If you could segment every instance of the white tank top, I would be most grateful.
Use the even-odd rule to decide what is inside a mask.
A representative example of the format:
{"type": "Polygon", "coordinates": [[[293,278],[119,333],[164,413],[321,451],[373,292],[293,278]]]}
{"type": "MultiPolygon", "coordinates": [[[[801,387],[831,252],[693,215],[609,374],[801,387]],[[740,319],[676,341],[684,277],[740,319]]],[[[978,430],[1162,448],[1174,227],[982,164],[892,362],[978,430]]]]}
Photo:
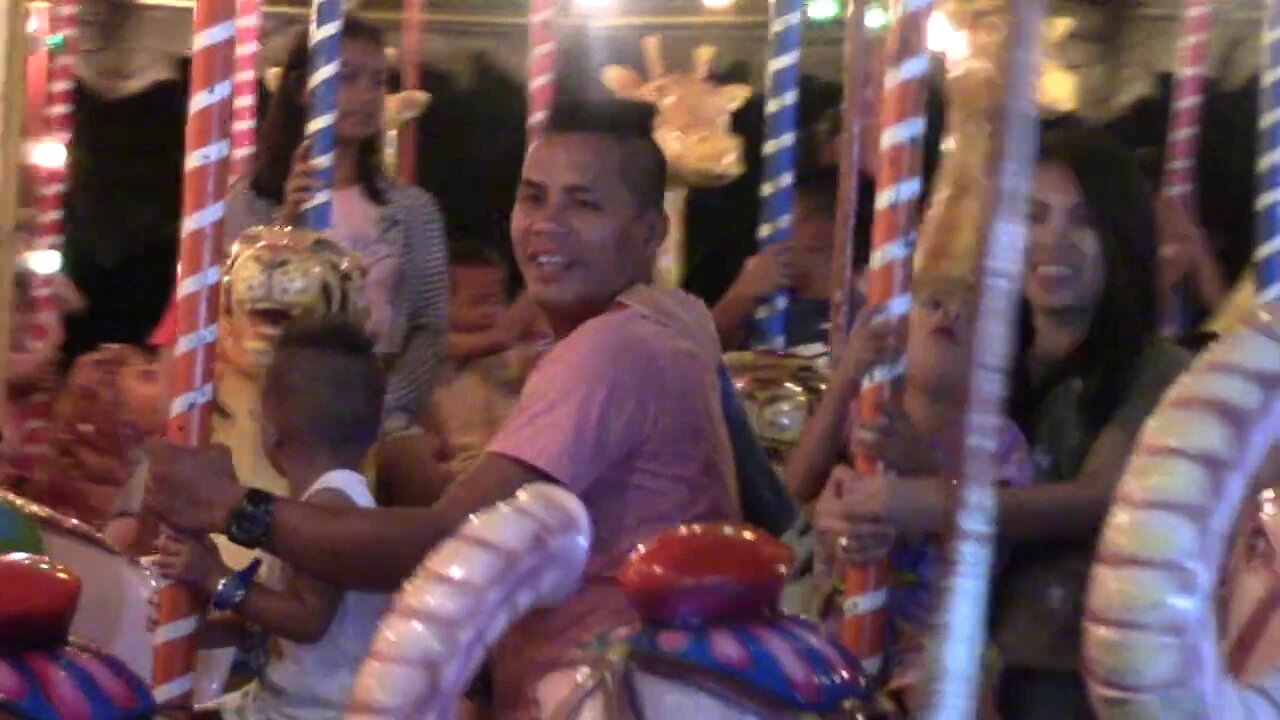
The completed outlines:
{"type": "MultiPolygon", "coordinates": [[[[253,699],[254,716],[276,720],[313,720],[321,718],[339,719],[345,711],[355,673],[366,656],[374,632],[390,601],[389,594],[349,591],[344,593],[328,631],[318,643],[306,645],[272,638],[268,664],[253,699]]],[[[329,489],[343,493],[359,508],[376,508],[365,477],[351,470],[334,470],[323,475],[300,497],[303,502],[319,491],[329,489]]],[[[291,570],[276,558],[264,555],[262,581],[273,587],[282,588],[291,570]]]]}

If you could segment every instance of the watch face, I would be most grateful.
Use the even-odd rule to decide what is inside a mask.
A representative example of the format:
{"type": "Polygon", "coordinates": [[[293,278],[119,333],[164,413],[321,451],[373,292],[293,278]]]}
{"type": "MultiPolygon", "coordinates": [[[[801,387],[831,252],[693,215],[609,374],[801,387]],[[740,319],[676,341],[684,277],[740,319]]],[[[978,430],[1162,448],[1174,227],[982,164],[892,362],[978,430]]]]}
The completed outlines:
{"type": "Polygon", "coordinates": [[[229,538],[237,544],[251,548],[256,548],[264,544],[271,525],[273,496],[260,490],[253,489],[249,491],[234,512],[228,531],[229,538]]]}

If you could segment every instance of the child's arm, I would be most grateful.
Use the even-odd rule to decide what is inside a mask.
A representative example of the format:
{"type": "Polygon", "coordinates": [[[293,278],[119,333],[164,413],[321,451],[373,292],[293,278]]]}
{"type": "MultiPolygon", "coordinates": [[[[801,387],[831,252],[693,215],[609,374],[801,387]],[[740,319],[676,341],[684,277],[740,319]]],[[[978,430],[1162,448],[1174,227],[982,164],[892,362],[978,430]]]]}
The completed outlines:
{"type": "Polygon", "coordinates": [[[819,496],[828,475],[840,456],[845,443],[844,433],[849,407],[857,397],[862,379],[872,365],[887,354],[894,334],[893,325],[874,323],[872,311],[865,307],[856,320],[847,345],[817,411],[806,423],[799,443],[789,456],[784,475],[785,486],[797,501],[806,504],[819,496]]]}
{"type": "MultiPolygon", "coordinates": [[[[230,647],[238,647],[243,641],[245,634],[245,622],[235,614],[213,612],[204,617],[197,634],[197,647],[201,650],[211,650],[230,647]]],[[[148,631],[154,633],[158,625],[158,594],[152,594],[149,599],[148,631]]]]}
{"type": "Polygon", "coordinates": [[[510,343],[507,331],[501,324],[485,330],[468,332],[451,329],[448,334],[447,347],[447,354],[449,359],[457,361],[490,355],[506,349],[510,343]]]}
{"type": "MultiPolygon", "coordinates": [[[[273,590],[260,583],[253,583],[234,613],[244,620],[261,626],[266,632],[297,643],[313,643],[319,641],[329,628],[342,596],[342,591],[295,571],[284,591],[273,590]]],[[[160,541],[156,568],[166,577],[193,585],[213,597],[222,580],[231,573],[208,538],[197,540],[184,536],[164,535],[160,541]]],[[[353,507],[350,499],[343,493],[332,490],[322,490],[308,498],[307,503],[335,507],[353,507]]]]}
{"type": "MultiPolygon", "coordinates": [[[[269,633],[293,642],[305,644],[318,642],[326,634],[341,601],[343,591],[306,575],[294,569],[284,591],[275,591],[257,582],[252,586],[236,612],[242,618],[260,626],[269,633]]],[[[346,495],[338,491],[325,489],[315,493],[306,500],[310,503],[338,507],[352,507],[353,503],[346,495]]]]}
{"type": "Polygon", "coordinates": [[[231,613],[218,613],[207,616],[198,635],[198,649],[203,650],[209,650],[239,646],[244,642],[246,626],[243,619],[231,613]]]}

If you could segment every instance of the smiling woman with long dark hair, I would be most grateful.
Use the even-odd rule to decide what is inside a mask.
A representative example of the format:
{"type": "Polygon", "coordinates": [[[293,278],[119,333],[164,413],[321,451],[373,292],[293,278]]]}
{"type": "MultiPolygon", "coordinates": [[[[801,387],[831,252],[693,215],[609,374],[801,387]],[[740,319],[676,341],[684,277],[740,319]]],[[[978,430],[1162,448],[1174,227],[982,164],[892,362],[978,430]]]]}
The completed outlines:
{"type": "Polygon", "coordinates": [[[1082,595],[1097,533],[1138,431],[1166,389],[1188,363],[1188,354],[1159,337],[1156,225],[1150,188],[1134,155],[1099,130],[1067,126],[1045,133],[1032,191],[1025,296],[1030,335],[1022,351],[1011,397],[1013,414],[1032,444],[1038,486],[1021,491],[1027,497],[1002,496],[1001,529],[1013,542],[1010,564],[996,590],[995,636],[1006,664],[1001,700],[1003,716],[1030,720],[1091,717],[1078,671],[1082,595]]]}
{"type": "MultiPolygon", "coordinates": [[[[434,198],[419,187],[398,184],[384,173],[381,163],[382,114],[387,74],[382,31],[368,22],[348,16],[342,31],[336,135],[332,238],[362,258],[368,274],[366,297],[371,314],[367,329],[390,368],[384,413],[390,430],[410,427],[415,421],[445,353],[447,318],[447,251],[443,217],[434,198]]],[[[299,33],[288,55],[279,87],[273,97],[259,137],[258,162],[254,175],[234,189],[228,201],[226,236],[228,246],[245,228],[268,223],[297,224],[301,207],[314,188],[303,144],[308,50],[305,31],[299,33]]]]}
{"type": "MultiPolygon", "coordinates": [[[[998,489],[998,530],[1011,549],[994,592],[994,639],[1006,668],[1000,683],[1001,717],[1023,720],[1087,720],[1092,717],[1078,671],[1082,598],[1095,539],[1138,431],[1165,390],[1188,363],[1187,353],[1158,337],[1155,225],[1150,190],[1134,157],[1100,131],[1075,127],[1046,131],[1032,187],[1021,346],[1011,396],[1011,414],[1031,446],[1033,484],[998,489]]],[[[818,529],[833,538],[848,534],[850,526],[887,521],[903,533],[943,533],[951,526],[950,481],[938,463],[918,462],[936,453],[936,440],[900,411],[883,415],[879,424],[854,431],[868,452],[897,473],[861,475],[853,482],[827,483],[815,514],[818,529]]],[[[805,431],[828,428],[826,440],[806,437],[800,447],[822,447],[821,462],[803,467],[797,459],[791,483],[807,501],[830,464],[843,422],[813,422],[805,431]]]]}

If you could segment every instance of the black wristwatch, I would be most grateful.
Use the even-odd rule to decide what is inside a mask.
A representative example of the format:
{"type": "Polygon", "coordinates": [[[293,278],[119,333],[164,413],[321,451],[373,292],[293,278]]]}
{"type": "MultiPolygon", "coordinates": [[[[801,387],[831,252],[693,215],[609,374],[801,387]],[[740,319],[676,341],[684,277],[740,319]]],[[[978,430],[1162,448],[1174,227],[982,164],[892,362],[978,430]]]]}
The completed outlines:
{"type": "Polygon", "coordinates": [[[226,535],[233,543],[249,549],[257,549],[268,543],[273,520],[273,506],[276,496],[259,489],[253,488],[248,490],[229,516],[226,528],[226,535]]]}

